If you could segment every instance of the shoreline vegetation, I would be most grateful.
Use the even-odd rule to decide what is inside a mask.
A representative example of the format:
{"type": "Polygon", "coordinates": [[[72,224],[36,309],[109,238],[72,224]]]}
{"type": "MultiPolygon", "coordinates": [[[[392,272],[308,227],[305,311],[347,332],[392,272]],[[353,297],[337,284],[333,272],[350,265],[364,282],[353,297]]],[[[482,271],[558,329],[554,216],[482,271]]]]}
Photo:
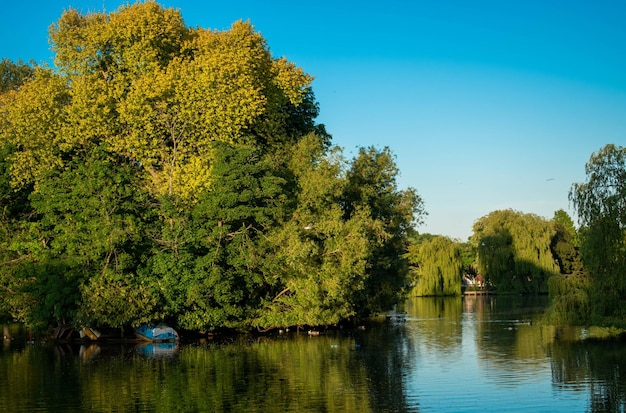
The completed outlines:
{"type": "Polygon", "coordinates": [[[476,220],[468,242],[416,232],[426,215],[423,199],[414,188],[398,188],[399,171],[390,148],[363,147],[348,160],[322,124],[316,123],[319,107],[311,86],[313,77],[285,58],[274,58],[265,40],[249,22],[236,22],[226,31],[186,27],[179,11],[151,2],[139,2],[108,13],[86,13],[69,9],[49,28],[55,67],[41,67],[2,59],[0,99],[0,317],[17,321],[36,332],[63,325],[134,329],[141,324],[163,322],[184,331],[272,331],[300,325],[318,329],[382,314],[410,296],[460,296],[463,287],[500,294],[550,294],[552,302],[546,318],[556,325],[626,326],[626,148],[608,144],[592,155],[586,167],[587,182],[573,184],[569,197],[579,217],[579,229],[563,209],[551,219],[512,210],[498,210],[476,220]]]}

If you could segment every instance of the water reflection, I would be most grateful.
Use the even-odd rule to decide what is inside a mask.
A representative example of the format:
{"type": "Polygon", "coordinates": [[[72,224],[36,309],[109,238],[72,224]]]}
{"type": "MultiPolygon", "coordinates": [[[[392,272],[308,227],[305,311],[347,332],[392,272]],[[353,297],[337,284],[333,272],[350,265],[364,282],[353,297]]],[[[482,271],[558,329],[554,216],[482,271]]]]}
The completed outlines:
{"type": "Polygon", "coordinates": [[[624,411],[626,406],[626,377],[623,372],[626,371],[626,353],[623,341],[599,341],[591,340],[583,342],[561,341],[552,343],[549,347],[552,363],[552,370],[555,386],[562,388],[571,388],[583,392],[588,392],[590,401],[589,410],[599,412],[624,411]]]}
{"type": "Polygon", "coordinates": [[[80,343],[56,345],[37,340],[31,345],[27,332],[20,326],[2,326],[8,338],[0,349],[0,411],[23,412],[100,412],[123,411],[148,412],[339,412],[512,411],[619,411],[624,409],[626,397],[626,356],[622,343],[569,340],[563,338],[580,337],[580,333],[544,326],[538,321],[544,303],[517,297],[413,299],[397,310],[401,318],[372,323],[363,330],[327,331],[314,338],[302,333],[261,337],[243,336],[223,342],[151,343],[80,343]]]}
{"type": "Polygon", "coordinates": [[[305,334],[254,339],[242,337],[229,344],[210,344],[188,343],[181,346],[171,343],[157,343],[160,345],[102,344],[24,345],[0,356],[0,411],[82,411],[99,412],[122,411],[158,412],[184,411],[197,412],[313,412],[326,411],[359,412],[380,411],[382,406],[388,406],[389,411],[410,411],[405,406],[401,376],[396,374],[402,367],[402,353],[395,350],[397,339],[389,340],[389,332],[382,328],[369,331],[331,332],[313,338],[305,334]]]}
{"type": "Polygon", "coordinates": [[[165,357],[174,357],[179,349],[179,345],[178,341],[174,342],[161,342],[139,343],[136,347],[136,351],[140,354],[146,357],[158,358],[165,357]]]}

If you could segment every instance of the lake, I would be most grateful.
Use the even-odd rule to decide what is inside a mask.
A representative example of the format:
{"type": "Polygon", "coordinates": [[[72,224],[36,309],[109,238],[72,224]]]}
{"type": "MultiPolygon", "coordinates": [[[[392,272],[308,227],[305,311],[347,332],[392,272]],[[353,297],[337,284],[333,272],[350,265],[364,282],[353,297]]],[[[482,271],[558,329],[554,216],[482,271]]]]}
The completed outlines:
{"type": "Polygon", "coordinates": [[[317,336],[293,332],[263,336],[244,335],[232,338],[159,345],[71,343],[65,344],[44,343],[37,339],[32,344],[21,325],[2,325],[6,338],[0,348],[0,412],[416,412],[486,412],[521,411],[545,412],[624,411],[626,403],[626,348],[623,342],[579,341],[589,331],[582,329],[559,329],[541,324],[539,320],[547,301],[546,297],[491,296],[455,298],[414,298],[398,308],[391,318],[382,317],[367,323],[361,328],[323,331],[317,336]]]}

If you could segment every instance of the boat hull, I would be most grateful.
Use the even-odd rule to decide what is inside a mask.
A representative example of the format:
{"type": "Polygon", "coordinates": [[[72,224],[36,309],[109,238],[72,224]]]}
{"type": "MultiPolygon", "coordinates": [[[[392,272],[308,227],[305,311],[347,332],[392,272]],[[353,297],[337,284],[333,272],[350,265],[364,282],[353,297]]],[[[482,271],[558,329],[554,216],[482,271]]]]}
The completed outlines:
{"type": "Polygon", "coordinates": [[[160,342],[177,341],[179,337],[178,333],[172,328],[168,326],[163,324],[153,325],[148,325],[144,324],[135,330],[135,334],[138,339],[146,341],[155,342],[160,342]]]}

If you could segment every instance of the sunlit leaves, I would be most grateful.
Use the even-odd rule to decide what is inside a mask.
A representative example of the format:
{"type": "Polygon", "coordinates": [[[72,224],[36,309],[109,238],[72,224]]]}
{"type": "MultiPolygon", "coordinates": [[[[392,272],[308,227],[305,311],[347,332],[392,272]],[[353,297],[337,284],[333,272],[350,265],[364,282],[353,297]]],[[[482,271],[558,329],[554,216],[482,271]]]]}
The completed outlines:
{"type": "Polygon", "coordinates": [[[319,111],[310,87],[313,78],[285,58],[273,58],[264,38],[247,22],[237,22],[224,32],[184,26],[180,13],[151,2],[140,2],[109,13],[82,14],[68,9],[50,30],[57,68],[38,69],[0,96],[0,137],[7,156],[3,163],[3,205],[15,198],[20,206],[9,211],[13,221],[19,213],[30,212],[27,221],[2,227],[4,240],[15,233],[15,241],[2,243],[4,257],[30,264],[51,261],[63,276],[2,277],[2,295],[17,287],[24,291],[21,302],[3,306],[0,310],[26,314],[31,299],[38,301],[47,285],[55,291],[46,308],[54,308],[54,299],[63,304],[52,315],[82,322],[121,325],[163,318],[192,329],[237,328],[332,324],[349,317],[388,308],[399,300],[406,280],[405,237],[412,224],[420,222],[424,213],[421,199],[412,188],[399,190],[396,180],[398,170],[390,149],[363,149],[348,163],[339,148],[330,147],[330,136],[314,121],[319,111]],[[8,194],[8,182],[21,193],[8,194]]]}
{"type": "Polygon", "coordinates": [[[64,79],[46,69],[37,69],[34,79],[24,84],[17,93],[12,94],[2,105],[1,121],[3,128],[0,132],[0,138],[5,142],[11,143],[16,149],[11,158],[12,163],[11,174],[16,185],[22,185],[26,183],[38,182],[45,171],[59,167],[63,162],[63,155],[62,151],[65,147],[65,136],[61,133],[66,116],[65,106],[69,103],[69,95],[64,79]]]}
{"type": "Polygon", "coordinates": [[[595,220],[607,216],[611,218],[620,229],[626,228],[626,148],[609,144],[592,154],[586,166],[587,183],[573,183],[570,193],[570,199],[575,206],[582,226],[591,226],[595,220]]]}
{"type": "Polygon", "coordinates": [[[413,286],[409,294],[415,296],[436,296],[459,295],[461,291],[462,261],[460,244],[442,236],[436,236],[408,246],[408,251],[405,256],[411,265],[411,281],[413,286]]]}
{"type": "Polygon", "coordinates": [[[80,14],[76,9],[70,9],[64,12],[58,22],[51,26],[50,35],[56,57],[55,64],[66,73],[72,75],[82,75],[95,74],[108,80],[126,73],[132,74],[147,71],[157,66],[165,66],[170,59],[179,52],[187,32],[180,14],[177,10],[163,8],[154,2],[145,2],[127,6],[109,14],[99,13],[80,14]]]}
{"type": "Polygon", "coordinates": [[[193,202],[196,193],[207,188],[210,182],[211,144],[217,141],[238,144],[276,143],[286,138],[280,134],[288,130],[289,114],[284,109],[301,104],[306,96],[312,78],[286,59],[273,59],[264,39],[249,23],[237,22],[227,32],[186,28],[178,11],[165,9],[151,1],[128,6],[109,14],[98,13],[83,15],[69,9],[51,29],[51,37],[57,57],[56,63],[70,81],[72,104],[68,128],[74,144],[84,144],[90,139],[104,140],[112,150],[141,164],[151,179],[154,193],[180,196],[193,202]]]}

